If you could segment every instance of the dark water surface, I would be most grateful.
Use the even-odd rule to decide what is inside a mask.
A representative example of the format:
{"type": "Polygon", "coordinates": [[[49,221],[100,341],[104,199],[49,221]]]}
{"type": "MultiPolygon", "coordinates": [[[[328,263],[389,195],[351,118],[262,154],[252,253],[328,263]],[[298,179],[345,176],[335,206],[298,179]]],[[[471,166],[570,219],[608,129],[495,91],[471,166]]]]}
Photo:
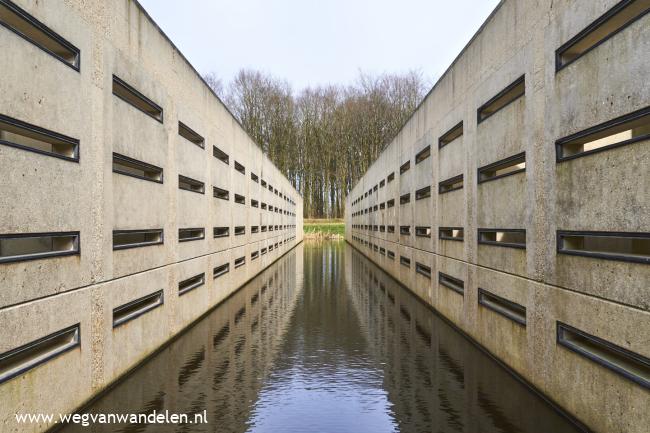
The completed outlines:
{"type": "Polygon", "coordinates": [[[88,427],[69,426],[62,431],[131,432],[415,432],[463,432],[467,433],[518,432],[562,433],[576,431],[572,425],[355,250],[343,243],[304,244],[298,246],[87,409],[92,413],[169,413],[207,414],[207,424],[113,424],[88,427]]]}

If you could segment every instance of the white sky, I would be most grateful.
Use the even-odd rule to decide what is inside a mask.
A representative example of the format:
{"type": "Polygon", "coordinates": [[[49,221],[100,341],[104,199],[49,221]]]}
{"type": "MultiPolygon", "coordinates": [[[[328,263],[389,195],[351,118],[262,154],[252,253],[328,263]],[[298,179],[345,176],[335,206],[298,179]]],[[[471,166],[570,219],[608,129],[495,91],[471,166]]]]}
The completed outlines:
{"type": "Polygon", "coordinates": [[[345,84],[353,81],[360,70],[371,73],[402,72],[412,69],[419,70],[431,86],[445,70],[496,6],[499,0],[184,0],[140,0],[141,4],[200,73],[214,72],[227,83],[243,67],[260,70],[289,81],[294,90],[309,86],[332,83],[345,84]]]}

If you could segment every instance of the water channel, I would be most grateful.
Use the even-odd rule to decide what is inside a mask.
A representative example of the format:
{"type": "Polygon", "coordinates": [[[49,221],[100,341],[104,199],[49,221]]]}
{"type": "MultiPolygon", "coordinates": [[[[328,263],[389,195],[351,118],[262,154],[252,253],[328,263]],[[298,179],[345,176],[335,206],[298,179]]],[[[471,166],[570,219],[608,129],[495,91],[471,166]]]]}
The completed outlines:
{"type": "Polygon", "coordinates": [[[415,432],[464,432],[468,433],[519,432],[560,433],[578,431],[567,420],[352,247],[341,242],[304,243],[296,247],[86,409],[92,413],[172,413],[207,414],[207,423],[167,424],[129,424],[93,425],[89,430],[75,424],[62,429],[66,432],[86,431],[131,433],[142,432],[415,432]]]}

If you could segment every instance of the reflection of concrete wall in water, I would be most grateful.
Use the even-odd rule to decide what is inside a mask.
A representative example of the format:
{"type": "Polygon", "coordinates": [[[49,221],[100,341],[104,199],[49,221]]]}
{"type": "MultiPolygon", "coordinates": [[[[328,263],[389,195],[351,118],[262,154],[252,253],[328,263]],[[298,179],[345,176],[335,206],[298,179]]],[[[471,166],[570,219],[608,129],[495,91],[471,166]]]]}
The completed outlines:
{"type": "Polygon", "coordinates": [[[595,431],[645,432],[650,422],[648,391],[650,384],[650,189],[650,104],[650,88],[646,80],[650,56],[644,56],[650,40],[650,18],[647,1],[557,2],[544,0],[532,6],[513,0],[503,0],[429,93],[422,104],[353,189],[346,204],[346,239],[362,252],[496,356],[595,431]]]}
{"type": "MultiPolygon", "coordinates": [[[[302,237],[302,198],[252,140],[178,50],[135,0],[108,2],[101,0],[56,2],[0,1],[0,51],[13,60],[0,68],[0,248],[0,425],[15,427],[14,412],[70,412],[118,378],[301,241],[302,237]]],[[[24,424],[18,430],[42,431],[46,425],[24,424]]]]}
{"type": "MultiPolygon", "coordinates": [[[[167,347],[89,408],[90,413],[150,413],[154,410],[190,414],[208,412],[208,425],[192,425],[190,431],[211,432],[216,428],[227,428],[231,431],[246,431],[251,409],[266,378],[280,355],[279,349],[302,289],[302,250],[298,246],[228,299],[167,347]]],[[[124,432],[138,431],[175,432],[180,428],[176,425],[124,425],[124,432]]],[[[72,425],[63,432],[85,431],[81,426],[72,425]]]]}
{"type": "Polygon", "coordinates": [[[564,418],[459,333],[434,314],[420,301],[407,292],[392,278],[355,250],[347,249],[345,263],[347,287],[357,314],[364,325],[371,353],[384,369],[384,385],[387,390],[402,431],[463,431],[472,432],[529,431],[572,432],[576,431],[564,418]]]}

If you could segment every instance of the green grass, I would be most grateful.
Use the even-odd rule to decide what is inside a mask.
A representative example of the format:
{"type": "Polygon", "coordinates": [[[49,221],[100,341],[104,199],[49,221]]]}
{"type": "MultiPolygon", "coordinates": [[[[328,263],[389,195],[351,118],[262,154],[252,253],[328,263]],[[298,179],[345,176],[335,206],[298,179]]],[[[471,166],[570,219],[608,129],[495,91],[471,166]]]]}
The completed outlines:
{"type": "Polygon", "coordinates": [[[304,224],[304,234],[312,234],[321,233],[325,235],[331,235],[336,234],[344,237],[345,229],[345,225],[342,221],[338,220],[324,220],[306,220],[304,224]]]}

